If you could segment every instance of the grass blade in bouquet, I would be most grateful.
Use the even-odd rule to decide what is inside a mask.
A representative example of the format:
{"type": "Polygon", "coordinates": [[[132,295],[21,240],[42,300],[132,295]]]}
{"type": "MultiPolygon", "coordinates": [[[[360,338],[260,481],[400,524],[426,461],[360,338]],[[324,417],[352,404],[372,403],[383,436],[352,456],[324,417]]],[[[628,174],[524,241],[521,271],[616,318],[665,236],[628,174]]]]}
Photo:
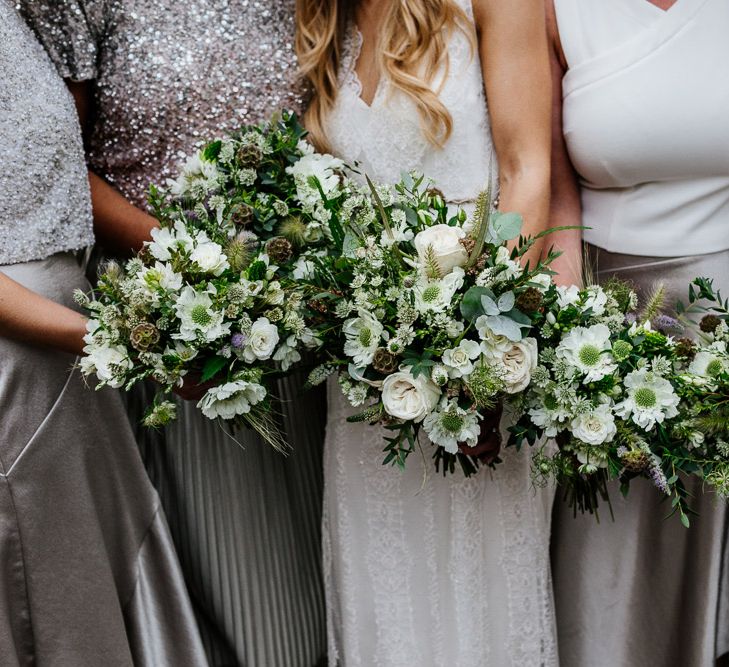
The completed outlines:
{"type": "Polygon", "coordinates": [[[460,445],[476,446],[484,414],[496,407],[504,395],[525,389],[537,359],[536,341],[528,335],[539,314],[542,292],[551,282],[545,266],[526,271],[517,260],[532,242],[521,238],[517,250],[509,251],[504,244],[520,236],[521,216],[493,211],[489,192],[483,194],[472,220],[461,210],[448,208],[443,195],[417,175],[407,173],[395,187],[372,184],[365,188],[350,180],[332,216],[343,231],[341,246],[311,261],[315,267],[311,280],[317,292],[312,326],[323,341],[330,360],[311,376],[314,384],[334,370],[348,402],[362,411],[349,420],[383,425],[391,434],[384,440],[385,462],[404,466],[408,456],[420,446],[419,437],[423,432],[434,446],[435,465],[444,472],[453,472],[458,464],[467,476],[476,471],[480,461],[461,452],[460,445]]]}
{"type": "MultiPolygon", "coordinates": [[[[95,298],[83,302],[92,314],[83,369],[88,374],[96,374],[101,384],[127,388],[149,376],[159,382],[163,397],[187,379],[209,387],[197,406],[209,418],[248,424],[279,449],[284,445],[272,415],[276,408],[270,391],[271,381],[301,359],[301,350],[315,343],[305,324],[303,295],[296,281],[304,252],[317,252],[329,242],[318,188],[308,201],[301,199],[300,171],[319,166],[312,148],[303,140],[304,132],[294,115],[286,113],[268,123],[244,128],[233,136],[211,142],[189,160],[179,177],[164,189],[151,188],[150,204],[161,225],[139,256],[120,266],[112,263],[100,278],[95,298]]],[[[149,426],[161,426],[174,418],[174,402],[158,399],[145,420],[149,426]]]]}
{"type": "Polygon", "coordinates": [[[727,305],[706,279],[697,279],[690,298],[696,308],[700,297],[708,311],[698,328],[662,313],[664,297],[660,287],[639,312],[637,296],[627,284],[616,281],[583,289],[551,287],[545,296],[545,321],[536,334],[540,346],[539,362],[528,391],[516,399],[523,415],[512,429],[512,444],[534,443],[541,438],[555,438],[560,450],[551,455],[541,446],[535,457],[536,476],[554,476],[561,482],[575,510],[596,512],[600,500],[609,501],[607,481],[618,478],[624,494],[635,477],[647,477],[671,501],[672,513],[678,514],[685,525],[689,525],[690,499],[684,483],[685,475],[698,474],[725,495],[729,493],[729,361],[727,350],[727,305]]]}

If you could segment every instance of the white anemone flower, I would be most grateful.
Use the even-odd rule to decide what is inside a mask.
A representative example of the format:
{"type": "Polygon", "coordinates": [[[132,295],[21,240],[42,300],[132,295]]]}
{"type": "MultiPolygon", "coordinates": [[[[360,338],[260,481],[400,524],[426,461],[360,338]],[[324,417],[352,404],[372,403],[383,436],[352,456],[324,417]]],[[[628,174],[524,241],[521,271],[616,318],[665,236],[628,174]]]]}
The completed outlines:
{"type": "Polygon", "coordinates": [[[243,414],[249,413],[252,407],[261,402],[266,396],[266,389],[260,384],[239,379],[209,389],[197,405],[206,417],[212,420],[217,418],[230,419],[243,414]]]}
{"type": "Polygon", "coordinates": [[[603,324],[597,324],[590,327],[577,327],[571,330],[562,340],[556,350],[558,356],[562,358],[585,375],[584,382],[590,382],[597,381],[615,371],[617,366],[611,353],[610,332],[609,328],[603,324]]]}
{"type": "Polygon", "coordinates": [[[356,367],[364,367],[372,363],[375,352],[379,347],[384,329],[383,325],[369,312],[362,310],[358,312],[359,316],[345,321],[342,329],[346,338],[344,349],[345,354],[351,357],[356,367]]]}
{"type": "Polygon", "coordinates": [[[662,423],[665,418],[675,417],[678,413],[679,397],[675,394],[671,382],[644,367],[628,374],[623,381],[627,391],[627,397],[615,406],[615,414],[625,419],[631,418],[633,422],[646,430],[652,430],[656,423],[662,423]]]}
{"type": "Polygon", "coordinates": [[[212,300],[210,295],[216,293],[214,286],[210,285],[206,291],[198,292],[190,286],[186,286],[182,291],[175,305],[176,314],[180,321],[180,329],[178,333],[172,335],[173,338],[185,341],[194,341],[200,338],[208,342],[214,341],[229,333],[231,324],[223,322],[224,314],[220,311],[214,309],[212,300]]]}
{"type": "Polygon", "coordinates": [[[449,453],[456,454],[461,443],[472,446],[477,444],[480,433],[480,428],[477,412],[468,412],[459,407],[456,401],[452,400],[446,403],[438,410],[430,413],[423,422],[423,427],[429,438],[433,443],[444,448],[449,453]]]}

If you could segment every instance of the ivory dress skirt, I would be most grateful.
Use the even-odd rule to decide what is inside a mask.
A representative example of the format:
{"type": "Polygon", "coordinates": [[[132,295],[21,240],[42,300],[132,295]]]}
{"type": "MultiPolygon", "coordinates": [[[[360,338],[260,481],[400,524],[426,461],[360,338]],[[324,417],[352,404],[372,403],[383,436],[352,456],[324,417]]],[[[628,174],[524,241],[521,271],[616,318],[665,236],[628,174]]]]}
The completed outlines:
{"type": "MultiPolygon", "coordinates": [[[[5,667],[36,664],[64,667],[199,667],[207,664],[183,578],[158,497],[148,479],[118,393],[107,389],[95,392],[85,386],[72,356],[0,338],[0,631],[0,663],[5,667]]],[[[1,266],[0,270],[14,280],[55,301],[73,308],[71,296],[74,288],[89,289],[72,254],[62,253],[41,261],[1,266]]]]}
{"type": "MultiPolygon", "coordinates": [[[[622,497],[616,484],[610,489],[614,522],[606,506],[602,511],[599,525],[591,514],[572,516],[572,511],[565,503],[555,502],[552,549],[555,595],[561,664],[565,667],[641,667],[645,665],[711,667],[717,657],[729,649],[727,566],[726,504],[713,493],[704,493],[699,479],[690,479],[686,485],[695,496],[692,505],[699,513],[688,530],[675,517],[665,519],[672,509],[649,482],[641,479],[632,485],[627,500],[622,497]]],[[[612,253],[588,245],[597,283],[614,276],[633,283],[643,298],[660,281],[667,289],[667,307],[680,300],[687,302],[688,284],[697,276],[712,277],[725,294],[729,294],[729,250],[706,255],[671,258],[655,258],[612,253]]]]}

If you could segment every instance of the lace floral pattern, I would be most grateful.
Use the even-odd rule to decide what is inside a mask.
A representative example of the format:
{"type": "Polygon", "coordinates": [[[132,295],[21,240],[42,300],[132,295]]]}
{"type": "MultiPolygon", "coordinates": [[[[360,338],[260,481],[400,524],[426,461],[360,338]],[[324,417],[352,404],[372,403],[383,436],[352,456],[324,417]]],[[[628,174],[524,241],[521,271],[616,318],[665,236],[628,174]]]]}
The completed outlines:
{"type": "MultiPolygon", "coordinates": [[[[345,421],[351,409],[331,382],[325,462],[325,516],[323,524],[331,664],[352,665],[474,667],[551,667],[557,664],[548,558],[549,519],[553,490],[532,488],[529,473],[529,451],[506,451],[506,464],[495,473],[486,470],[471,479],[431,474],[425,481],[415,453],[405,471],[382,467],[382,430],[345,421]]],[[[475,199],[496,167],[480,64],[467,36],[456,31],[449,42],[450,66],[440,95],[453,116],[453,134],[442,150],[435,149],[424,138],[414,103],[404,95],[389,92],[386,81],[381,82],[370,107],[363,100],[355,69],[363,37],[353,28],[345,40],[338,101],[328,121],[327,131],[335,152],[378,180],[397,180],[402,170],[415,169],[433,178],[451,201],[467,202],[475,199]]],[[[471,18],[470,0],[458,0],[471,18]]],[[[423,463],[431,470],[427,446],[423,463]]]]}

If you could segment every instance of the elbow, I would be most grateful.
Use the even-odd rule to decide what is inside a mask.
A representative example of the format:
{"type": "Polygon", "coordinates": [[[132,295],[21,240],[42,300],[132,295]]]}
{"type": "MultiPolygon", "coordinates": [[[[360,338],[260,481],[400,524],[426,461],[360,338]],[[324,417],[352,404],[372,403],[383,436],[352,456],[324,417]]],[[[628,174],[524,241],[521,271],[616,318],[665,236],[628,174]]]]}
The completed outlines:
{"type": "Polygon", "coordinates": [[[549,156],[526,156],[520,159],[506,161],[501,163],[499,173],[500,186],[502,191],[526,190],[538,196],[549,194],[551,187],[551,170],[549,156]]]}

